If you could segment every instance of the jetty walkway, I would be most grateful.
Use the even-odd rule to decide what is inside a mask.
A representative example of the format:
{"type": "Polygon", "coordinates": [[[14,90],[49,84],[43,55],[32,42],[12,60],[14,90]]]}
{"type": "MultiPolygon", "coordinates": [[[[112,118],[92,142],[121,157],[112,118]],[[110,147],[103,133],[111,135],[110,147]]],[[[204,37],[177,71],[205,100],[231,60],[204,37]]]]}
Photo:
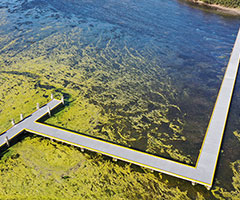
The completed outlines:
{"type": "Polygon", "coordinates": [[[215,105],[204,139],[198,158],[197,162],[195,166],[191,166],[167,159],[139,151],[130,148],[115,144],[88,136],[76,133],[51,126],[38,122],[38,120],[47,114],[50,114],[53,109],[63,103],[63,100],[59,100],[53,99],[47,104],[41,108],[40,108],[31,115],[16,124],[11,128],[0,135],[0,146],[9,145],[10,140],[22,132],[26,131],[49,138],[76,146],[80,147],[82,151],[86,149],[112,157],[116,160],[118,159],[151,169],[152,170],[160,172],[184,179],[192,182],[193,185],[197,183],[206,186],[209,190],[212,185],[220,149],[231,101],[239,65],[240,53],[240,31],[239,31],[222,83],[215,105]]]}

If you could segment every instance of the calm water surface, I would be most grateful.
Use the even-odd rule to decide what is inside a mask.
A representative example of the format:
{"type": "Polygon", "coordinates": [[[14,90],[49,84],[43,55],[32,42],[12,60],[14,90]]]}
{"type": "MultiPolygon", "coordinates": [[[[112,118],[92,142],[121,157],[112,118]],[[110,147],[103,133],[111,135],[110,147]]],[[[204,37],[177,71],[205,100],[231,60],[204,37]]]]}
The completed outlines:
{"type": "MultiPolygon", "coordinates": [[[[17,65],[20,61],[14,57],[23,57],[29,60],[44,56],[46,60],[59,57],[58,62],[63,65],[67,64],[71,69],[80,71],[85,77],[74,83],[69,81],[66,74],[64,81],[62,78],[62,88],[71,87],[76,90],[83,91],[82,95],[92,104],[99,106],[106,115],[111,116],[108,125],[98,124],[95,128],[103,133],[104,138],[124,145],[184,162],[190,162],[194,164],[197,158],[217,95],[230,55],[240,23],[240,19],[235,17],[225,17],[193,8],[174,0],[169,1],[155,0],[77,0],[34,0],[30,1],[16,0],[3,0],[0,4],[0,13],[1,23],[0,27],[1,67],[5,70],[15,71],[24,69],[17,65]],[[60,59],[61,51],[55,51],[57,48],[61,50],[68,49],[72,54],[60,59]],[[180,159],[171,152],[175,150],[186,158],[180,159]],[[114,133],[112,137],[103,128],[114,133]],[[11,41],[15,41],[13,45],[7,46],[11,41]],[[91,86],[85,84],[88,79],[91,86]]],[[[239,117],[240,97],[238,80],[223,145],[224,153],[221,153],[218,179],[224,179],[223,171],[230,176],[231,172],[228,163],[239,159],[239,142],[232,132],[240,129],[239,117]]],[[[47,67],[40,72],[47,76],[51,75],[47,67]]],[[[62,67],[62,73],[68,73],[62,67]]]]}

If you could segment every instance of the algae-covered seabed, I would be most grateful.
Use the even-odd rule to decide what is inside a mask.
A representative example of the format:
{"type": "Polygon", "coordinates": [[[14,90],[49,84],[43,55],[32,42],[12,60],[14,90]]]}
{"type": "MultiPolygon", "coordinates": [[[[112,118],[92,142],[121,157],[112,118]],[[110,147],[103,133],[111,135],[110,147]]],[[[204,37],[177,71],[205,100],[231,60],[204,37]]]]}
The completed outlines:
{"type": "MultiPolygon", "coordinates": [[[[73,130],[182,162],[194,165],[196,161],[216,97],[237,31],[237,23],[236,19],[222,18],[186,7],[174,1],[167,2],[149,1],[79,1],[53,0],[29,1],[3,0],[0,5],[0,132],[10,127],[10,119],[18,120],[20,112],[26,116],[34,111],[37,101],[42,105],[48,101],[52,92],[57,98],[63,93],[67,106],[45,122],[47,123],[73,130]],[[191,12],[196,12],[193,17],[191,12]]],[[[208,192],[201,186],[192,187],[190,183],[159,173],[151,173],[146,169],[122,162],[113,163],[109,158],[90,152],[82,153],[76,148],[50,141],[44,138],[28,135],[0,155],[0,199],[70,199],[74,198],[85,199],[203,199],[226,198],[239,199],[240,163],[238,150],[240,145],[239,101],[240,95],[237,88],[233,100],[232,108],[227,128],[213,189],[208,192]]]]}

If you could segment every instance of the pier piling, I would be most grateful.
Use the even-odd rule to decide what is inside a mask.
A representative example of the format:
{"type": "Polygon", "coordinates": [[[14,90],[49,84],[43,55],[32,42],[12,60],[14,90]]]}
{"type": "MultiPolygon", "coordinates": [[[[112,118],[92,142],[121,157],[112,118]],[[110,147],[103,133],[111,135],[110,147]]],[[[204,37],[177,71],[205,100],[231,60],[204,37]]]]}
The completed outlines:
{"type": "Polygon", "coordinates": [[[47,111],[49,115],[50,117],[51,115],[51,111],[49,106],[47,106],[47,111]]]}
{"type": "Polygon", "coordinates": [[[7,146],[9,147],[10,146],[8,136],[5,137],[5,138],[7,146]]]}
{"type": "Polygon", "coordinates": [[[61,99],[61,101],[64,106],[64,98],[62,94],[61,99]]]}

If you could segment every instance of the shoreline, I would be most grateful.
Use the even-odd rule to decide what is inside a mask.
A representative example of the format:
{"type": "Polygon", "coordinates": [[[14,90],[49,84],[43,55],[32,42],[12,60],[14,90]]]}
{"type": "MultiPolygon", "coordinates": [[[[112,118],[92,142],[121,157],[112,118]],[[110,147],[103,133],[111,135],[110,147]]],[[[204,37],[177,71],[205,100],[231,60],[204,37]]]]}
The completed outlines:
{"type": "Polygon", "coordinates": [[[226,7],[221,5],[215,4],[209,4],[200,0],[184,0],[187,2],[193,5],[198,5],[202,7],[208,8],[223,14],[231,15],[236,16],[240,16],[240,8],[234,8],[226,7]]]}

